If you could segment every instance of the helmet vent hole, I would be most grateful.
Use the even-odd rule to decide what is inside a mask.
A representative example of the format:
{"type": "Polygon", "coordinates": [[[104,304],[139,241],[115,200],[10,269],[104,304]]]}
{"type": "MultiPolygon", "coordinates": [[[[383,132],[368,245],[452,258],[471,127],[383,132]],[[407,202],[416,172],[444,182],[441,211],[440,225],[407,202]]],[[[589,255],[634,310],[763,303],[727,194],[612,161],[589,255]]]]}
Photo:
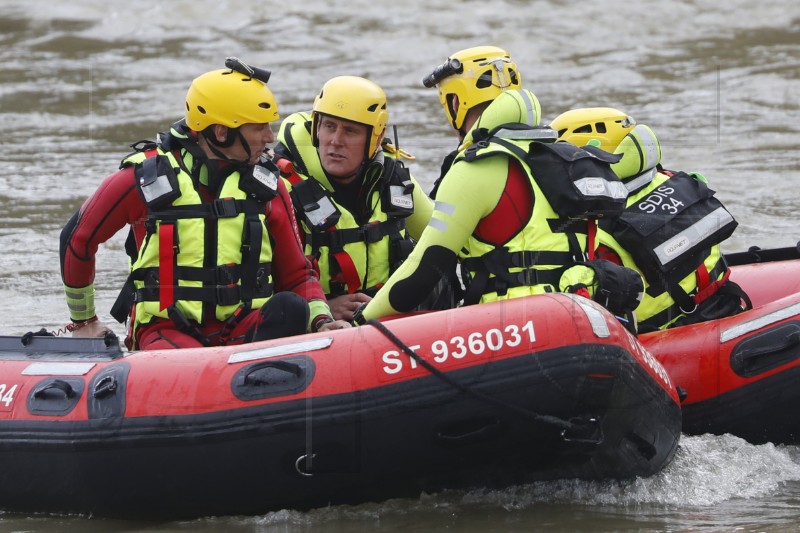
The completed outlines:
{"type": "Polygon", "coordinates": [[[258,104],[258,108],[259,107],[263,109],[269,109],[272,107],[270,103],[268,102],[262,102],[258,104]]]}
{"type": "Polygon", "coordinates": [[[592,133],[592,126],[589,124],[585,124],[587,125],[584,125],[574,129],[574,133],[592,133]]]}
{"type": "Polygon", "coordinates": [[[492,86],[492,70],[487,70],[479,76],[476,82],[476,88],[481,89],[487,88],[492,86]]]}
{"type": "Polygon", "coordinates": [[[515,85],[520,83],[516,71],[512,69],[509,69],[509,73],[511,80],[512,85],[515,85]]]}
{"type": "Polygon", "coordinates": [[[378,106],[378,104],[376,103],[371,105],[367,108],[369,112],[374,112],[377,110],[378,106]]]}
{"type": "Polygon", "coordinates": [[[595,128],[597,133],[607,133],[607,129],[605,123],[601,122],[599,122],[595,124],[595,128]]]}
{"type": "Polygon", "coordinates": [[[202,114],[206,114],[207,113],[203,106],[197,106],[197,110],[202,114]]]}

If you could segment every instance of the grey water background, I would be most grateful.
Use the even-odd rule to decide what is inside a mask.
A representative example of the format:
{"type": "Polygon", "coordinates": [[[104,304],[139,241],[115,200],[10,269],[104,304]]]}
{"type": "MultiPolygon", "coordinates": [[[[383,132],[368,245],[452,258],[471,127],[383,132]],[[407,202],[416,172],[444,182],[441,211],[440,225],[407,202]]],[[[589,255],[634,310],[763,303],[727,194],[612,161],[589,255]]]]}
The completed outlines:
{"type": "MultiPolygon", "coordinates": [[[[797,222],[800,116],[800,4],[791,1],[699,0],[673,2],[474,0],[345,0],[278,2],[271,0],[173,0],[169,2],[109,0],[1,0],[0,5],[0,283],[0,335],[19,335],[42,327],[57,331],[68,319],[59,273],[58,240],[61,226],[129,150],[128,143],[152,137],[180,116],[189,80],[233,55],[273,71],[271,83],[283,115],[310,108],[315,93],[328,78],[343,74],[366,76],[381,84],[389,95],[391,123],[398,126],[400,146],[417,156],[411,171],[428,190],[438,174],[440,160],[457,141],[445,122],[435,91],[422,88],[420,79],[454,51],[483,43],[507,47],[518,62],[526,87],[538,94],[546,121],[573,107],[612,106],[624,109],[660,134],[667,168],[702,171],[740,224],[724,251],[794,245],[800,238],[797,222]]],[[[172,523],[121,522],[90,517],[0,514],[0,532],[222,532],[371,531],[375,530],[536,531],[766,531],[800,531],[800,447],[753,445],[731,436],[684,436],[675,461],[656,477],[623,481],[587,482],[568,480],[513,487],[500,491],[456,491],[354,506],[336,506],[303,513],[287,510],[251,517],[212,517],[172,523]]],[[[125,276],[124,234],[102,247],[97,268],[98,311],[112,325],[108,311],[125,276]]]]}

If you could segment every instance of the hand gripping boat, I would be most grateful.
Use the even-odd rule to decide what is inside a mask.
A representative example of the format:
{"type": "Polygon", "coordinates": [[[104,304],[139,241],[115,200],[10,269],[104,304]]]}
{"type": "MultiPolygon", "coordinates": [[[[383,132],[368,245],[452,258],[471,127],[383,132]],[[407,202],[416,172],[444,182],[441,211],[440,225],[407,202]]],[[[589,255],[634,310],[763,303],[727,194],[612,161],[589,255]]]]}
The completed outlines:
{"type": "Polygon", "coordinates": [[[448,488],[497,487],[539,479],[649,476],[661,470],[674,456],[682,428],[678,393],[660,364],[605,310],[583,297],[550,294],[393,319],[356,328],[229,347],[122,353],[116,341],[31,336],[1,338],[0,352],[0,509],[19,512],[70,512],[130,518],[175,518],[222,514],[257,514],[272,510],[380,500],[448,488]]]}
{"type": "Polygon", "coordinates": [[[684,432],[690,434],[714,433],[719,434],[730,433],[754,443],[800,444],[800,303],[800,242],[797,247],[768,250],[753,249],[727,256],[732,270],[731,279],[740,285],[751,298],[754,309],[732,317],[639,336],[639,340],[665,367],[674,383],[685,397],[682,402],[684,432]]]}

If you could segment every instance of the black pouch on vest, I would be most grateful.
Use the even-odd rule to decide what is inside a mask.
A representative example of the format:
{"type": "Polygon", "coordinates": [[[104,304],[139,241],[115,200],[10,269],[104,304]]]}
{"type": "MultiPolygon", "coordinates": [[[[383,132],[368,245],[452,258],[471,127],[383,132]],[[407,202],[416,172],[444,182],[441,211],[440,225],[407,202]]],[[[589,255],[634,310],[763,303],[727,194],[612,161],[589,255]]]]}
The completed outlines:
{"type": "Polygon", "coordinates": [[[341,214],[324,189],[316,180],[310,178],[294,185],[290,194],[295,207],[300,209],[304,220],[308,227],[321,231],[333,226],[339,221],[341,214]]]}
{"type": "Polygon", "coordinates": [[[621,156],[608,153],[598,149],[584,149],[565,142],[550,143],[532,142],[527,156],[527,160],[539,185],[553,208],[560,216],[574,218],[595,218],[617,216],[623,212],[626,203],[627,191],[609,165],[620,160],[621,156]]]}
{"type": "Polygon", "coordinates": [[[276,197],[278,193],[278,181],[280,178],[280,171],[276,164],[271,160],[262,158],[258,163],[241,173],[239,185],[240,190],[244,192],[252,195],[259,200],[267,202],[276,197]]]}
{"type": "Polygon", "coordinates": [[[180,196],[180,189],[175,171],[171,165],[168,156],[157,155],[146,159],[135,166],[134,171],[139,191],[144,201],[150,209],[156,209],[167,205],[180,196]]]}
{"type": "Polygon", "coordinates": [[[626,209],[622,216],[613,222],[613,236],[633,257],[648,279],[658,279],[662,274],[671,273],[680,276],[687,275],[701,264],[707,248],[720,243],[731,235],[738,224],[733,217],[714,196],[714,192],[704,183],[683,172],[675,174],[667,181],[626,209]]]}
{"type": "Polygon", "coordinates": [[[410,172],[401,162],[386,158],[384,162],[384,175],[388,177],[387,182],[383,187],[382,194],[382,208],[387,215],[391,217],[407,217],[413,213],[413,193],[414,185],[410,178],[410,172]]]}

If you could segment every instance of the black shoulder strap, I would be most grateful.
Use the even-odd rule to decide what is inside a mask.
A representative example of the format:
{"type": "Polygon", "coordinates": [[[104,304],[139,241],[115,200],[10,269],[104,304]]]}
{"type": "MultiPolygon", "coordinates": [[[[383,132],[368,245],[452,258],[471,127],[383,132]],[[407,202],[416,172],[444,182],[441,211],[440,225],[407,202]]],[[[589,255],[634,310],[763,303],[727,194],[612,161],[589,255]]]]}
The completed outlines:
{"type": "Polygon", "coordinates": [[[414,212],[413,196],[414,184],[410,177],[410,173],[403,163],[391,157],[385,156],[383,164],[383,174],[382,178],[384,181],[381,186],[381,198],[382,208],[385,214],[391,218],[406,218],[414,212]]]}

